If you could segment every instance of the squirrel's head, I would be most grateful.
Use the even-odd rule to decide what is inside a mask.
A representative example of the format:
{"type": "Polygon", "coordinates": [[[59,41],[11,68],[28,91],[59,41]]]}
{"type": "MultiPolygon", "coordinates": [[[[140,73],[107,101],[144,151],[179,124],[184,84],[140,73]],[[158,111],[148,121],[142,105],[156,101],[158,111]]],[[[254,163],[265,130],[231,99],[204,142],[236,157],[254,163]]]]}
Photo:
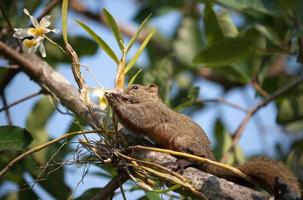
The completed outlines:
{"type": "Polygon", "coordinates": [[[122,92],[122,96],[129,97],[130,102],[137,103],[151,100],[160,101],[162,101],[161,100],[158,94],[158,87],[156,84],[152,84],[145,86],[136,84],[132,84],[122,92]]]}

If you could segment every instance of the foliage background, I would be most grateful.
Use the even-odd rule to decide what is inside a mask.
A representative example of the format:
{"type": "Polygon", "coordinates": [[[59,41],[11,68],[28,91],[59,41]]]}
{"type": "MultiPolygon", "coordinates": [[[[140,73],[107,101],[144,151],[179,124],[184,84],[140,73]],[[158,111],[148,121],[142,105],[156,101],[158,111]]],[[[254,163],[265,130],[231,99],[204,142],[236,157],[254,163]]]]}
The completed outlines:
{"type": "MultiPolygon", "coordinates": [[[[276,1],[272,0],[266,1],[223,0],[211,1],[163,1],[159,0],[123,1],[89,1],[81,2],[91,13],[98,14],[103,7],[107,8],[117,20],[129,30],[133,30],[148,14],[153,13],[149,25],[157,27],[158,33],[139,60],[136,66],[144,69],[144,73],[139,76],[137,82],[145,84],[155,82],[160,86],[162,96],[168,105],[189,115],[205,129],[212,141],[216,155],[219,159],[230,143],[230,134],[234,132],[246,114],[221,102],[204,101],[222,98],[246,108],[250,108],[258,102],[302,74],[302,14],[303,4],[298,0],[276,1]]],[[[269,155],[287,162],[302,181],[302,118],[303,114],[302,85],[264,108],[252,118],[240,141],[236,156],[230,159],[229,163],[240,163],[251,156],[260,155],[269,155]]],[[[41,171],[34,163],[45,164],[60,145],[59,144],[44,151],[26,159],[15,168],[0,183],[0,194],[2,199],[7,199],[22,195],[22,199],[31,199],[38,196],[42,198],[66,199],[73,189],[75,198],[89,188],[100,187],[106,183],[104,171],[95,166],[91,166],[83,184],[76,188],[81,179],[84,166],[75,164],[66,166],[54,172],[44,181],[40,181],[31,189],[23,190],[24,184],[33,181],[41,171]],[[64,184],[58,187],[58,180],[64,184]]],[[[72,9],[69,15],[69,34],[72,45],[81,58],[81,63],[91,67],[93,72],[106,88],[112,88],[115,74],[115,65],[94,42],[73,20],[80,19],[93,28],[118,53],[118,48],[110,31],[99,22],[88,18],[72,9]]],[[[60,114],[46,97],[39,96],[9,109],[12,115],[13,124],[25,127],[33,134],[34,140],[32,146],[45,142],[51,138],[57,137],[71,129],[72,117],[60,114]]],[[[26,26],[29,20],[22,14],[22,8],[26,6],[36,17],[50,1],[15,1],[3,1],[1,4],[14,27],[26,26]]],[[[4,91],[9,103],[40,89],[24,73],[18,73],[4,91]]],[[[46,60],[73,83],[70,62],[55,47],[48,43],[46,60]]],[[[64,147],[56,157],[57,161],[72,159],[74,154],[72,150],[76,148],[76,144],[71,143],[68,148],[64,147]]],[[[0,166],[2,166],[14,157],[18,152],[1,152],[0,166]]],[[[60,28],[60,5],[51,12],[56,28],[60,28]]],[[[88,86],[98,86],[88,73],[83,70],[88,86]]],[[[0,124],[7,124],[4,112],[0,112],[0,124]]],[[[1,36],[1,41],[11,42],[12,38],[5,34],[1,36]]],[[[2,31],[8,25],[2,17],[0,21],[2,31]]],[[[0,61],[1,67],[7,67],[8,63],[3,57],[0,61]]],[[[127,187],[137,191],[139,190],[130,183],[127,187]]],[[[142,192],[135,193],[135,197],[143,196],[142,192]]],[[[128,197],[133,198],[134,192],[130,192],[128,197]]],[[[132,56],[137,48],[133,48],[132,56]]],[[[135,68],[130,74],[136,73],[135,68]]]]}

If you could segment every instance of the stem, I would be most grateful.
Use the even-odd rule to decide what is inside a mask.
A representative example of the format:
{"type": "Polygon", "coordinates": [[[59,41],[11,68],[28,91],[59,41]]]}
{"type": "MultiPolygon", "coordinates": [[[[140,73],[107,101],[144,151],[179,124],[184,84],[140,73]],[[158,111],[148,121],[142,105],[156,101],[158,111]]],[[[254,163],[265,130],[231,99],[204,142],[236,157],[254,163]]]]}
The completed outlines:
{"type": "Polygon", "coordinates": [[[4,105],[1,109],[0,107],[0,112],[1,112],[10,108],[11,107],[23,102],[29,99],[39,95],[42,94],[42,91],[38,91],[40,92],[36,92],[32,94],[18,100],[8,105],[4,105]]]}
{"type": "MultiPolygon", "coordinates": [[[[13,124],[10,111],[8,110],[10,109],[5,109],[5,114],[7,119],[8,125],[12,125],[13,124]]],[[[7,102],[6,96],[4,90],[1,96],[3,102],[3,106],[6,107],[8,107],[7,102]]],[[[1,113],[1,109],[0,111],[1,113]]]]}
{"type": "Polygon", "coordinates": [[[61,136],[48,142],[33,148],[23,153],[14,159],[5,166],[0,172],[0,177],[2,177],[4,175],[12,168],[16,165],[16,163],[28,156],[36,152],[40,151],[49,146],[61,140],[66,139],[67,139],[76,135],[83,134],[95,133],[101,130],[92,130],[90,131],[77,131],[68,133],[61,136]]]}

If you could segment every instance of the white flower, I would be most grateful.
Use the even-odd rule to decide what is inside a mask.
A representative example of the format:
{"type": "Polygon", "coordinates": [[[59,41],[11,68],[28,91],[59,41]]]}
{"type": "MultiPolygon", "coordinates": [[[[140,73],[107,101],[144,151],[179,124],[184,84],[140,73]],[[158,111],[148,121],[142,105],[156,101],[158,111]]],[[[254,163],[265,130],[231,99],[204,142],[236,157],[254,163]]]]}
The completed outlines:
{"type": "Polygon", "coordinates": [[[40,55],[41,53],[42,57],[46,57],[45,48],[43,43],[41,42],[45,39],[42,37],[36,37],[38,38],[28,39],[24,39],[23,42],[23,46],[22,44],[23,50],[24,52],[28,53],[32,53],[36,52],[39,46],[40,55]]]}
{"type": "Polygon", "coordinates": [[[51,25],[50,19],[51,15],[44,16],[39,23],[36,18],[32,16],[26,8],[23,9],[23,10],[25,14],[29,16],[32,23],[33,27],[29,28],[14,28],[15,32],[12,36],[16,38],[23,39],[28,37],[32,37],[32,39],[25,39],[23,42],[23,50],[28,53],[32,53],[36,51],[39,46],[39,50],[42,56],[42,57],[46,57],[45,48],[42,42],[43,42],[44,38],[48,39],[46,35],[47,33],[52,32],[57,33],[60,31],[57,29],[51,29],[47,28],[51,25]]]}
{"type": "Polygon", "coordinates": [[[107,101],[105,97],[105,92],[109,90],[106,90],[102,88],[94,88],[92,91],[93,100],[95,98],[99,99],[98,100],[97,104],[99,105],[102,110],[104,110],[107,106],[107,101]]]}

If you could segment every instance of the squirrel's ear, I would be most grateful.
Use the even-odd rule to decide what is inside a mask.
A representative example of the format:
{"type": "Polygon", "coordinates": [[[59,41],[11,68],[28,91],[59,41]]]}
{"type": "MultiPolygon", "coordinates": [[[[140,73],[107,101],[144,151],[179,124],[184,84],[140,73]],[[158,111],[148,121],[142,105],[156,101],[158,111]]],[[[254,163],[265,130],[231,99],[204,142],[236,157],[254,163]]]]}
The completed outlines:
{"type": "Polygon", "coordinates": [[[158,94],[158,86],[155,84],[150,84],[148,87],[150,93],[158,94]]]}

